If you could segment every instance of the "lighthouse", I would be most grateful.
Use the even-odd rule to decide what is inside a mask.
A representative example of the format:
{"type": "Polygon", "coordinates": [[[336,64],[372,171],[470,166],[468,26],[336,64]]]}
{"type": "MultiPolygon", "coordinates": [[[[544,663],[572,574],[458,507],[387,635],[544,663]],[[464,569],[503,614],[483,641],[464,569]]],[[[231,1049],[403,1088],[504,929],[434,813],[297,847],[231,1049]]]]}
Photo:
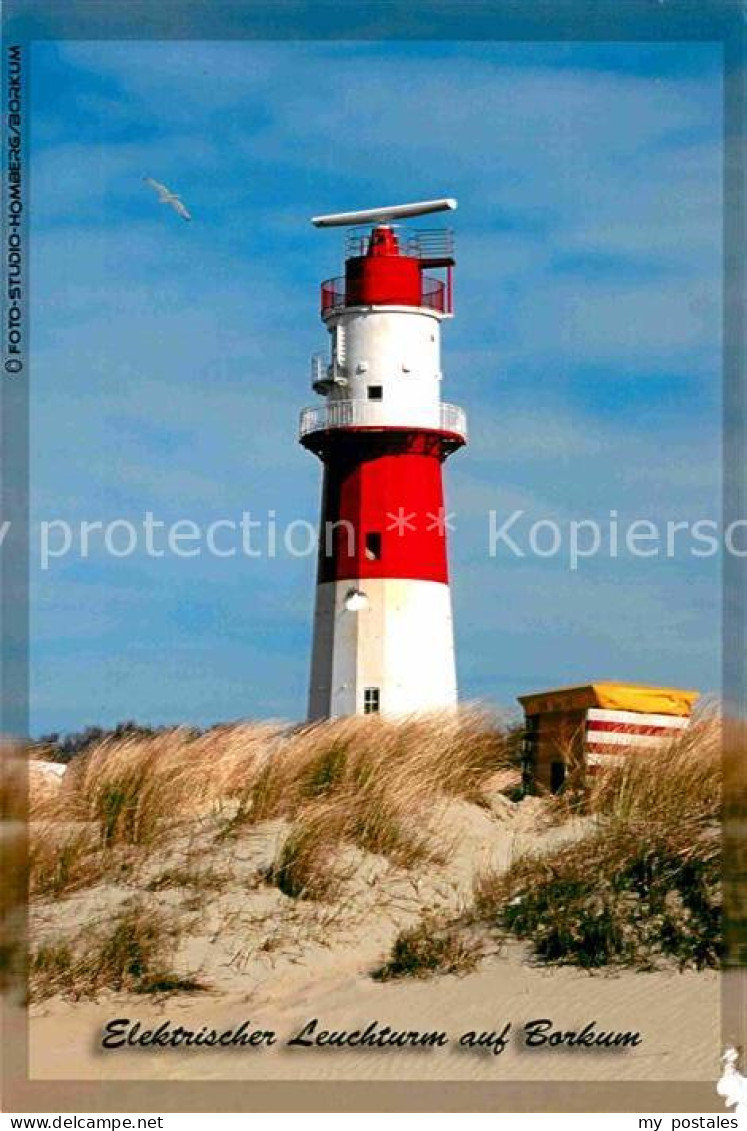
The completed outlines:
{"type": "Polygon", "coordinates": [[[346,227],[344,275],[321,284],[321,317],[330,335],[330,354],[312,358],[312,386],[324,402],[301,411],[300,443],[322,460],[323,478],[308,716],[312,719],[379,713],[389,716],[456,708],[457,690],[446,538],[454,523],[444,500],[442,469],[448,456],[467,442],[464,410],[441,399],[441,327],[452,315],[453,236],[449,229],[407,228],[401,221],[456,208],[456,200],[444,199],[313,218],[316,227],[346,227]]]}

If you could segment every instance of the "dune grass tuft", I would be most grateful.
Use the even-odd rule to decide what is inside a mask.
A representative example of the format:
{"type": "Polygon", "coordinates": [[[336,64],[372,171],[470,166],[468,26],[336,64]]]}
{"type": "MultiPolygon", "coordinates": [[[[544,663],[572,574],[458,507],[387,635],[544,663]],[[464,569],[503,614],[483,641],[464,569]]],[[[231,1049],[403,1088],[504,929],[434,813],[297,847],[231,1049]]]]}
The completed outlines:
{"type": "Polygon", "coordinates": [[[104,853],[97,830],[90,825],[58,825],[48,821],[32,825],[29,846],[29,891],[32,896],[57,897],[91,885],[102,880],[111,865],[111,856],[104,853]]]}
{"type": "Polygon", "coordinates": [[[60,797],[63,812],[72,818],[96,822],[106,845],[125,844],[148,848],[185,821],[240,799],[248,783],[256,780],[260,768],[282,728],[273,724],[247,724],[217,728],[201,735],[182,727],[147,736],[129,735],[120,739],[108,738],[74,761],[68,770],[60,797]]]}
{"type": "Polygon", "coordinates": [[[172,969],[173,956],[178,940],[178,927],[161,911],[136,899],[125,906],[111,922],[95,931],[87,931],[74,940],[56,939],[42,944],[31,954],[29,976],[31,1000],[41,1000],[56,993],[75,998],[94,998],[102,991],[145,993],[194,992],[207,988],[194,975],[181,975],[172,969]]]}
{"type": "Polygon", "coordinates": [[[164,870],[145,884],[145,889],[151,892],[156,892],[171,889],[191,889],[196,892],[220,891],[229,883],[232,877],[229,871],[216,869],[208,865],[199,865],[188,859],[182,864],[178,864],[164,870]]]}
{"type": "Polygon", "coordinates": [[[303,816],[294,822],[279,848],[267,878],[288,897],[317,900],[329,900],[335,897],[348,873],[342,868],[336,852],[343,835],[342,830],[338,827],[339,813],[327,805],[321,804],[308,809],[303,816]]]}
{"type": "Polygon", "coordinates": [[[289,745],[280,758],[266,766],[252,802],[243,809],[247,817],[287,816],[294,822],[271,872],[271,878],[286,895],[331,899],[342,879],[330,864],[338,850],[350,845],[369,853],[381,855],[400,867],[411,868],[421,861],[442,859],[447,849],[439,840],[436,817],[439,805],[448,797],[473,797],[497,770],[510,764],[504,732],[489,715],[467,710],[459,714],[410,719],[394,723],[375,718],[350,718],[305,728],[289,745]]]}
{"type": "Polygon", "coordinates": [[[426,978],[436,974],[466,974],[474,970],[483,955],[482,945],[474,938],[470,938],[462,929],[445,924],[426,916],[421,922],[401,932],[395,941],[389,960],[371,975],[376,981],[385,981],[407,977],[426,978]]]}
{"type": "Polygon", "coordinates": [[[717,838],[706,833],[693,843],[688,837],[631,825],[617,829],[604,829],[547,857],[523,858],[504,875],[486,874],[475,883],[475,911],[478,919],[530,941],[537,956],[545,961],[574,964],[589,968],[615,964],[649,968],[661,957],[673,959],[680,965],[700,968],[718,965],[721,925],[719,846],[717,838]]]}

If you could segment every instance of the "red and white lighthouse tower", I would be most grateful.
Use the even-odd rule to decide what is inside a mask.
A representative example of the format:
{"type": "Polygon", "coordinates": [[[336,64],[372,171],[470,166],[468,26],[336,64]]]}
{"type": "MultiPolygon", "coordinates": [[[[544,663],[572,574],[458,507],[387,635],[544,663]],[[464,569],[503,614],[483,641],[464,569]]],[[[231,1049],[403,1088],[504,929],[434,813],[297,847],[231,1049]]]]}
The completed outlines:
{"type": "Polygon", "coordinates": [[[441,400],[440,325],[452,315],[453,240],[450,230],[406,230],[394,221],[457,207],[451,199],[314,218],[317,227],[358,225],[347,234],[344,277],[322,283],[321,316],[331,336],[331,357],[313,359],[312,387],[326,399],[324,405],[302,410],[299,441],[321,459],[324,469],[309,706],[310,719],[379,712],[394,715],[456,707],[457,697],[451,605],[447,564],[447,531],[450,525],[443,494],[442,465],[449,454],[467,441],[464,411],[441,400]]]}

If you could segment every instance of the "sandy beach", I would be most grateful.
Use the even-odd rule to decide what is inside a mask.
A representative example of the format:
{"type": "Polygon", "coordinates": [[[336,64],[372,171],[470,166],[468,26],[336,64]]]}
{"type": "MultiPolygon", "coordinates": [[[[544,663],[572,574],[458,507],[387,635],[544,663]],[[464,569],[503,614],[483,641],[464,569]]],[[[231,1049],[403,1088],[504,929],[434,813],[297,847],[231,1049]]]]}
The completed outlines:
{"type": "Polygon", "coordinates": [[[277,985],[266,994],[181,996],[158,1005],[141,996],[108,995],[95,1003],[48,1002],[34,1010],[30,1025],[30,1068],[32,1079],[234,1079],[551,1080],[707,1080],[717,1078],[719,1061],[719,977],[715,972],[589,974],[569,968],[546,969],[528,964],[522,946],[511,946],[506,954],[487,960],[478,971],[465,977],[443,976],[433,980],[379,984],[364,975],[315,977],[310,969],[293,989],[277,985]],[[143,1031],[166,1021],[196,1031],[204,1025],[222,1032],[248,1020],[254,1027],[276,1031],[278,1043],[272,1047],[187,1049],[120,1048],[107,1051],[100,1048],[105,1024],[116,1017],[141,1021],[143,1031]],[[447,1047],[424,1049],[365,1049],[286,1047],[314,1017],[325,1030],[359,1030],[373,1020],[397,1030],[448,1031],[447,1047]],[[524,1024],[538,1018],[549,1018],[559,1030],[579,1030],[588,1022],[605,1031],[639,1031],[643,1042],[634,1048],[524,1047],[524,1024]],[[508,1045],[500,1054],[460,1047],[459,1038],[468,1031],[493,1032],[501,1030],[511,1021],[508,1045]]]}

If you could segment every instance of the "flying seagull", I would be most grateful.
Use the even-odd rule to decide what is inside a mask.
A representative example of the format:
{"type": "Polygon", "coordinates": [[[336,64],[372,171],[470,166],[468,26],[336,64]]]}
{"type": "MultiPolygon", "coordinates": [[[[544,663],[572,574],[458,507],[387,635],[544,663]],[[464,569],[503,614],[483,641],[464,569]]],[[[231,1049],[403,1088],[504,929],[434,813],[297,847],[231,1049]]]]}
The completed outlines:
{"type": "Polygon", "coordinates": [[[149,177],[144,177],[143,180],[158,193],[160,203],[170,205],[184,220],[188,221],[193,219],[178,195],[172,192],[164,185],[149,177]]]}

